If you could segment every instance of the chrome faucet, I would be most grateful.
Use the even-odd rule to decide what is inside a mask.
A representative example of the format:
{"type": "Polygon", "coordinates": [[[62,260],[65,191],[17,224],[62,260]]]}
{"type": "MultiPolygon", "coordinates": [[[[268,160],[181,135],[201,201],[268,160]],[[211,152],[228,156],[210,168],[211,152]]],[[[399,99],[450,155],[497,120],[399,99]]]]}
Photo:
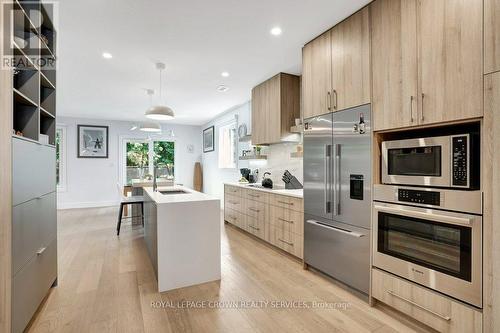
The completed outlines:
{"type": "Polygon", "coordinates": [[[157,169],[158,168],[154,167],[153,174],[153,192],[157,192],[158,191],[157,180],[157,169]]]}

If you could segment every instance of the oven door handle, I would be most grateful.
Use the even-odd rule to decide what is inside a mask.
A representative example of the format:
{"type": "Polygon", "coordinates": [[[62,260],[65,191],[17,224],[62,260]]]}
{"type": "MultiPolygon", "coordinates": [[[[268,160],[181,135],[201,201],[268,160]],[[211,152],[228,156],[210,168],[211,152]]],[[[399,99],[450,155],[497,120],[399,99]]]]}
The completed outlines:
{"type": "Polygon", "coordinates": [[[472,218],[462,217],[449,216],[433,213],[429,213],[419,212],[403,209],[405,208],[397,208],[375,205],[374,208],[379,211],[410,217],[425,219],[446,223],[457,225],[461,225],[470,226],[472,218]]]}

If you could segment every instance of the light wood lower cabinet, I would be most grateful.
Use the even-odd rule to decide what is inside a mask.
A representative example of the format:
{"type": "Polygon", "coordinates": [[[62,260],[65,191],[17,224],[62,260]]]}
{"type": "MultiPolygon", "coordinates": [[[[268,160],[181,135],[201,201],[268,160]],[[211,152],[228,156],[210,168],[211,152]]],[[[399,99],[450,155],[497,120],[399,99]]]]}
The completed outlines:
{"type": "Polygon", "coordinates": [[[303,258],[303,199],[281,195],[277,195],[262,191],[250,189],[245,189],[237,186],[225,185],[224,212],[224,220],[285,251],[299,258],[303,258]]]}
{"type": "Polygon", "coordinates": [[[413,318],[414,319],[425,324],[439,332],[468,333],[482,332],[482,313],[470,307],[430,290],[377,269],[372,269],[372,296],[378,300],[413,318]]]}

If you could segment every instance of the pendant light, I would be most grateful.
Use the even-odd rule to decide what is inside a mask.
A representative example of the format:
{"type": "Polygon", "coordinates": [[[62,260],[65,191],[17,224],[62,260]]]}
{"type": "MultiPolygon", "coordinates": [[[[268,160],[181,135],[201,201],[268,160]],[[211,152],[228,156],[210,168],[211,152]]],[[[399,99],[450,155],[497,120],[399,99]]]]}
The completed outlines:
{"type": "MultiPolygon", "coordinates": [[[[150,121],[151,122],[145,122],[141,124],[140,123],[139,129],[144,132],[155,133],[161,132],[161,127],[159,123],[150,121]]],[[[154,90],[150,89],[146,89],[146,94],[149,96],[150,100],[150,108],[152,104],[152,97],[154,93],[154,90]]]]}
{"type": "MultiPolygon", "coordinates": [[[[146,111],[145,116],[150,119],[159,120],[169,120],[174,118],[174,113],[172,109],[164,105],[159,104],[151,107],[146,111]]],[[[165,68],[165,63],[157,63],[156,66],[160,73],[160,103],[162,103],[162,72],[165,68]]]]}

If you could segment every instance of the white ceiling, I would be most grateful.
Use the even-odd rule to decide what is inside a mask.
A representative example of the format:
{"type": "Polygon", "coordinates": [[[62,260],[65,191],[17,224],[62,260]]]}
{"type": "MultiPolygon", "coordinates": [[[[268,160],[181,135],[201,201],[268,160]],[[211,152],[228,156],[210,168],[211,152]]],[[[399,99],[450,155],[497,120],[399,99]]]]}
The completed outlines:
{"type": "Polygon", "coordinates": [[[176,113],[174,123],[200,125],[228,109],[249,100],[252,87],[280,71],[299,74],[301,69],[301,47],[311,39],[367,4],[368,0],[164,0],[65,0],[59,2],[59,23],[58,114],[65,116],[139,121],[144,119],[144,111],[150,104],[143,88],[158,88],[159,75],[154,66],[154,62],[163,61],[167,67],[164,73],[164,100],[176,113]],[[271,36],[269,30],[278,24],[284,32],[280,37],[271,36]],[[220,83],[229,86],[230,90],[224,94],[215,90],[220,83]],[[110,52],[114,59],[106,60],[101,56],[104,51],[110,52]],[[220,77],[223,70],[231,73],[229,78],[220,77]]]}

